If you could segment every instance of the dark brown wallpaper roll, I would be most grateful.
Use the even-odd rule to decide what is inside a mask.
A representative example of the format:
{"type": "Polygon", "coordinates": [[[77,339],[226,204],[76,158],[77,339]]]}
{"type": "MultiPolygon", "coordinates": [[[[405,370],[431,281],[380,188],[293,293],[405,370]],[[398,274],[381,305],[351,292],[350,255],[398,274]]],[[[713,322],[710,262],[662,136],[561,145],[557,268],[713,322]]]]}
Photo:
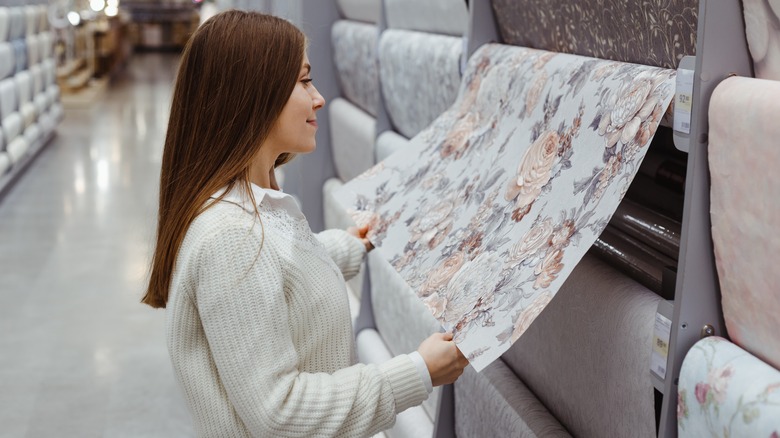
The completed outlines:
{"type": "Polygon", "coordinates": [[[559,52],[570,53],[605,59],[671,68],[676,68],[681,58],[686,55],[695,55],[698,0],[648,0],[636,1],[614,0],[493,0],[492,4],[504,43],[559,52]]]}

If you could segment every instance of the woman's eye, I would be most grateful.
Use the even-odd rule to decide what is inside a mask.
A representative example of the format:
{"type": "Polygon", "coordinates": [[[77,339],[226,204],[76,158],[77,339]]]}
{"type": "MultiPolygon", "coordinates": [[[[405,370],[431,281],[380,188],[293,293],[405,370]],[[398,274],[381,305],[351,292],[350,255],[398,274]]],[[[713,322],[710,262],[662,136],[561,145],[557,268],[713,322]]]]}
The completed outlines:
{"type": "Polygon", "coordinates": [[[312,78],[305,78],[300,81],[305,85],[303,86],[307,86],[312,82],[312,78]]]}

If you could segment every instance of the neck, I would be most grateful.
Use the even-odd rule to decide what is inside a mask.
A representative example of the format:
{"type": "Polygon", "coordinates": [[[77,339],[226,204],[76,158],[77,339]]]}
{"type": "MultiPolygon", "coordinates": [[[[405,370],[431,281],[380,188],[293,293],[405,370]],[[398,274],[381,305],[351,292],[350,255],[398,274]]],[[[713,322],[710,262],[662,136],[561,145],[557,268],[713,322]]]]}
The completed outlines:
{"type": "Polygon", "coordinates": [[[264,152],[262,148],[254,160],[250,167],[249,180],[256,185],[263,188],[275,190],[280,190],[276,180],[274,164],[277,158],[264,152]]]}

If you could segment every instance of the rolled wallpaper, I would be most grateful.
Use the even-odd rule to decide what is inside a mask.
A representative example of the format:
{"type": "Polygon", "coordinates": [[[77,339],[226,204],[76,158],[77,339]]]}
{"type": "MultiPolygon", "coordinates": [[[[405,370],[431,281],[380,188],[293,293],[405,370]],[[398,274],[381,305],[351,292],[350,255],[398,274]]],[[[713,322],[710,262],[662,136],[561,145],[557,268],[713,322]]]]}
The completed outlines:
{"type": "Polygon", "coordinates": [[[27,67],[27,53],[26,46],[24,40],[17,39],[12,41],[12,45],[14,50],[14,54],[15,66],[14,73],[18,73],[24,71],[27,67]]]}
{"type": "Polygon", "coordinates": [[[381,9],[381,0],[337,0],[337,4],[342,16],[348,19],[372,23],[378,23],[381,9]]]}
{"type": "Polygon", "coordinates": [[[504,43],[553,51],[675,69],[684,55],[695,55],[698,13],[698,0],[650,0],[636,1],[614,0],[494,0],[492,4],[504,43]]]}
{"type": "Polygon", "coordinates": [[[335,23],[332,28],[332,43],[334,54],[334,61],[336,66],[343,95],[353,103],[372,115],[376,117],[379,94],[379,87],[376,48],[378,30],[375,25],[365,24],[342,20],[335,23]]]}
{"type": "Polygon", "coordinates": [[[765,79],[780,80],[780,3],[776,0],[743,0],[747,39],[753,62],[755,77],[765,79]]]}
{"type": "Polygon", "coordinates": [[[556,298],[512,348],[503,355],[502,359],[574,437],[655,437],[655,418],[652,382],[648,371],[656,310],[661,298],[591,255],[587,253],[560,289],[556,298]]]}
{"type": "Polygon", "coordinates": [[[379,59],[382,91],[388,113],[393,124],[398,132],[410,139],[427,126],[450,106],[456,99],[460,82],[460,59],[462,51],[462,38],[391,29],[383,32],[380,40],[379,59]]]}
{"type": "Polygon", "coordinates": [[[4,79],[12,74],[15,68],[14,50],[12,44],[5,42],[0,42],[0,79],[4,79]]]}
{"type": "Polygon", "coordinates": [[[780,132],[777,116],[780,112],[780,82],[760,79],[732,77],[723,81],[713,92],[709,109],[710,130],[709,137],[709,160],[711,179],[711,222],[716,264],[720,282],[724,317],[730,338],[734,342],[775,367],[780,369],[780,295],[778,291],[780,272],[776,267],[776,255],[780,254],[780,240],[777,233],[780,221],[780,175],[777,171],[780,160],[780,149],[778,143],[780,132]]]}
{"type": "Polygon", "coordinates": [[[0,6],[0,42],[8,41],[9,37],[9,32],[10,20],[9,11],[7,7],[0,6]]]}
{"type": "Polygon", "coordinates": [[[454,332],[456,343],[479,371],[509,348],[549,302],[585,252],[608,223],[635,174],[674,91],[675,71],[508,46],[484,45],[471,58],[456,103],[416,137],[404,151],[395,154],[346,185],[338,195],[358,223],[369,225],[376,250],[392,264],[444,327],[454,332]]]}
{"type": "Polygon", "coordinates": [[[469,18],[468,5],[462,0],[384,0],[388,28],[404,29],[425,32],[446,34],[456,36],[462,36],[466,31],[469,18]]]}
{"type": "Polygon", "coordinates": [[[683,362],[679,379],[677,414],[678,424],[678,436],[687,438],[734,437],[762,437],[775,438],[780,436],[780,372],[732,343],[720,337],[708,337],[697,342],[688,352],[683,362]]]}
{"type": "Polygon", "coordinates": [[[624,200],[618,208],[610,223],[615,228],[630,235],[672,259],[677,261],[679,254],[681,227],[680,223],[629,200],[624,200]]]}
{"type": "Polygon", "coordinates": [[[376,157],[377,161],[382,161],[394,153],[408,146],[410,140],[392,131],[386,131],[379,135],[376,141],[376,157]]]}
{"type": "Polygon", "coordinates": [[[26,37],[27,58],[29,67],[36,64],[40,61],[39,54],[40,45],[39,41],[39,37],[36,35],[30,35],[26,37]]]}
{"type": "Polygon", "coordinates": [[[8,39],[11,40],[22,38],[24,34],[24,30],[25,24],[23,8],[19,7],[11,7],[8,9],[9,13],[9,35],[8,39]]]}
{"type": "Polygon", "coordinates": [[[2,176],[9,169],[11,165],[11,161],[9,155],[5,152],[0,149],[0,176],[2,176]]]}
{"type": "Polygon", "coordinates": [[[338,98],[333,100],[328,109],[330,118],[332,140],[331,144],[334,163],[337,174],[344,181],[349,180],[364,172],[375,164],[374,149],[376,120],[365,112],[343,99],[338,98]]]}

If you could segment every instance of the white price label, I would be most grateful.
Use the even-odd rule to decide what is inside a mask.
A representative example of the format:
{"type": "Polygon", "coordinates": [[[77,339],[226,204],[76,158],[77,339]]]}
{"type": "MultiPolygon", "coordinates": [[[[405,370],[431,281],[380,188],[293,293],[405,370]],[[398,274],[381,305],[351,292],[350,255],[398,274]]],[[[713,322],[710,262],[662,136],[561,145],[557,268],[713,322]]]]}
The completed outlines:
{"type": "Polygon", "coordinates": [[[651,360],[651,371],[658,375],[662,380],[665,379],[667,361],[669,350],[669,344],[671,329],[671,320],[656,312],[651,360]]]}
{"type": "Polygon", "coordinates": [[[678,69],[676,79],[676,91],[674,101],[674,115],[673,130],[687,134],[690,134],[691,115],[692,107],[693,84],[694,80],[694,71],[685,69],[678,69]]]}

